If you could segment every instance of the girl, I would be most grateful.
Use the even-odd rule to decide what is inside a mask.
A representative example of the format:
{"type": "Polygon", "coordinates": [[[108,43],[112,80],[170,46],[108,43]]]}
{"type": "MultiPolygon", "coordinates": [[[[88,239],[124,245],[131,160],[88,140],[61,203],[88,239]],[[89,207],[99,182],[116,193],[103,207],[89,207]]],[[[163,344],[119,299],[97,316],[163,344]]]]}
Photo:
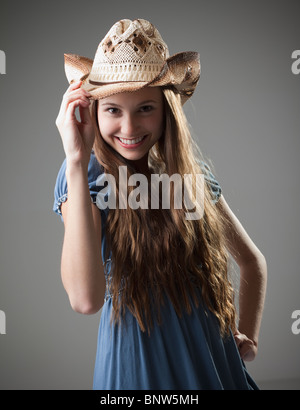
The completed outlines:
{"type": "Polygon", "coordinates": [[[244,360],[253,360],[256,355],[266,287],[266,263],[264,257],[251,240],[225,201],[218,183],[192,141],[182,106],[193,93],[200,75],[199,54],[192,52],[179,53],[169,57],[168,49],[156,28],[148,20],[122,20],[116,23],[98,46],[94,61],[75,55],[65,55],[65,68],[70,85],[64,96],[56,123],[61,135],[66,156],[56,180],[54,211],[61,215],[65,228],[61,265],[62,280],[74,310],[84,314],[94,314],[102,308],[94,374],[94,389],[258,389],[244,366],[244,360]],[[155,206],[152,198],[153,174],[171,176],[190,174],[196,183],[196,196],[192,185],[183,184],[192,207],[187,204],[170,183],[170,206],[155,206]],[[237,324],[233,292],[227,273],[229,252],[240,267],[239,319],[237,324]],[[132,180],[137,174],[149,185],[137,195],[132,180]],[[196,175],[204,176],[204,189],[199,199],[197,189],[201,187],[196,175]],[[147,205],[131,207],[128,200],[135,196],[136,203],[147,205]],[[115,193],[110,188],[105,181],[115,181],[115,193]],[[200,214],[187,213],[191,208],[204,211],[200,214]],[[120,177],[119,170],[126,170],[125,179],[120,177]],[[174,206],[179,195],[182,206],[174,206]],[[79,106],[80,119],[74,113],[79,106]]]}

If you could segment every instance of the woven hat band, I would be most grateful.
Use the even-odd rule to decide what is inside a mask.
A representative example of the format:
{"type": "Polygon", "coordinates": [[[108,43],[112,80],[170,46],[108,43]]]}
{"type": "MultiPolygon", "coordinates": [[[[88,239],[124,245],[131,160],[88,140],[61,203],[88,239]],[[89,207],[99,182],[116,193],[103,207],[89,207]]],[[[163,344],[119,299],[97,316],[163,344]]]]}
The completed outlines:
{"type": "Polygon", "coordinates": [[[148,82],[154,80],[161,71],[163,64],[131,63],[126,63],[113,65],[106,63],[108,64],[102,64],[98,67],[94,67],[88,81],[92,84],[97,83],[113,82],[132,81],[143,81],[148,82]]]}

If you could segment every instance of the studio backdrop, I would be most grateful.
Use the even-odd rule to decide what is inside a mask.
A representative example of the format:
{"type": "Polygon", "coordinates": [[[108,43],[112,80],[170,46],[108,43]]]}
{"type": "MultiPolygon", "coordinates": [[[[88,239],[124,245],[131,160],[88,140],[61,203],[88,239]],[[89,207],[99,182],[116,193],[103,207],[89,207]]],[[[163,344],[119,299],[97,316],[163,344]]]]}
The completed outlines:
{"type": "Polygon", "coordinates": [[[1,230],[0,265],[0,389],[91,389],[100,314],[84,316],[72,311],[60,278],[60,262],[63,237],[63,224],[52,210],[54,185],[58,170],[65,156],[55,121],[63,94],[68,86],[64,71],[64,53],[75,53],[92,58],[100,41],[115,22],[124,18],[145,18],[157,26],[172,54],[186,49],[200,52],[202,72],[199,84],[193,97],[184,107],[194,136],[204,156],[210,159],[226,200],[268,262],[268,285],[257,358],[246,366],[261,388],[300,388],[300,277],[299,273],[300,231],[299,205],[300,201],[299,166],[300,142],[300,48],[299,1],[244,0],[130,1],[75,0],[14,2],[2,0],[0,7],[0,182],[1,186],[0,205],[1,230]]]}

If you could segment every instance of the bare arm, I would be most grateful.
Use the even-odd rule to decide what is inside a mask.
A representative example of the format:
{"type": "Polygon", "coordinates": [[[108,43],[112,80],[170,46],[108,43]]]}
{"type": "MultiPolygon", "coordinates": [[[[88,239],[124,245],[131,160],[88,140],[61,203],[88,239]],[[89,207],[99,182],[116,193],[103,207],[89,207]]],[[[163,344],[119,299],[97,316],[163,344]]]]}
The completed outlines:
{"type": "Polygon", "coordinates": [[[242,335],[236,334],[236,340],[242,357],[246,360],[253,360],[256,354],[265,298],[267,279],[267,267],[265,258],[253,242],[241,224],[228,205],[222,195],[217,205],[225,218],[226,222],[226,236],[228,249],[231,254],[238,265],[240,270],[239,312],[239,322],[238,327],[239,331],[242,335]]]}
{"type": "Polygon", "coordinates": [[[95,205],[91,203],[87,179],[87,172],[80,169],[67,169],[66,173],[68,185],[68,200],[62,204],[62,215],[64,220],[65,230],[61,263],[61,269],[62,281],[68,295],[72,308],[79,313],[88,314],[96,313],[102,306],[104,298],[105,288],[105,280],[101,255],[101,222],[100,211],[95,205]]]}
{"type": "Polygon", "coordinates": [[[61,267],[62,280],[69,297],[71,305],[75,311],[85,314],[91,314],[96,312],[101,308],[105,290],[105,280],[101,255],[101,219],[99,209],[91,202],[88,181],[88,166],[95,137],[94,129],[89,111],[89,94],[81,88],[81,81],[70,85],[63,97],[56,123],[61,136],[63,145],[66,155],[66,176],[68,188],[68,200],[63,204],[61,209],[65,227],[64,239],[62,252],[61,267]],[[79,107],[80,121],[76,119],[75,110],[79,107]]]}

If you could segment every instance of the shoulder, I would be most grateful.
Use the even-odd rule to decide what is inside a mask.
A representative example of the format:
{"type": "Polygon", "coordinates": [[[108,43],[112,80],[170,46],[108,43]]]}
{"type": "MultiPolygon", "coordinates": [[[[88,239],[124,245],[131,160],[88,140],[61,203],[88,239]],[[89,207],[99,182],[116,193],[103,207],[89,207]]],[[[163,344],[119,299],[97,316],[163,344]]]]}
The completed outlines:
{"type": "MultiPolygon", "coordinates": [[[[62,163],[58,172],[56,179],[54,190],[54,198],[53,211],[57,214],[61,216],[61,207],[62,203],[66,202],[68,197],[68,189],[66,175],[66,157],[62,163]]],[[[102,165],[98,161],[93,150],[90,156],[88,167],[88,183],[92,202],[96,204],[96,197],[100,189],[99,183],[97,185],[97,180],[104,172],[102,165]]]]}
{"type": "Polygon", "coordinates": [[[206,182],[209,188],[212,195],[212,202],[217,203],[221,197],[222,191],[221,187],[219,183],[207,162],[203,160],[199,160],[198,163],[204,176],[206,182]]]}

